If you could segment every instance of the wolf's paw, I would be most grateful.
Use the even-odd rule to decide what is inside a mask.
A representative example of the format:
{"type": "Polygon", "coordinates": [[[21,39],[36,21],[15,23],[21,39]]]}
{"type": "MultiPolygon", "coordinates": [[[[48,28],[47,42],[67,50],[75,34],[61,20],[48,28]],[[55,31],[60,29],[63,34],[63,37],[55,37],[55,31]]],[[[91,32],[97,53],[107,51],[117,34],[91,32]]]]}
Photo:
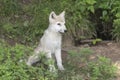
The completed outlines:
{"type": "Polygon", "coordinates": [[[27,62],[26,61],[26,65],[31,66],[31,63],[27,62]]]}
{"type": "Polygon", "coordinates": [[[59,66],[58,68],[60,71],[64,71],[65,69],[63,66],[59,66]]]}

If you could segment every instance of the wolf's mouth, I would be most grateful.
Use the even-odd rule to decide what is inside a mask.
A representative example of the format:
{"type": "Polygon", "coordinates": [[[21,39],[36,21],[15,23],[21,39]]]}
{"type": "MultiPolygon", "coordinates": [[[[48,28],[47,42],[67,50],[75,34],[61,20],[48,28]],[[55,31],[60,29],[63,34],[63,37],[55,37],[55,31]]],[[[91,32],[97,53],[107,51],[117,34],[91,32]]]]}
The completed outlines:
{"type": "Polygon", "coordinates": [[[59,31],[60,34],[64,34],[64,32],[59,31]]]}
{"type": "Polygon", "coordinates": [[[65,32],[60,31],[58,32],[62,34],[67,32],[67,30],[63,31],[65,32]]]}

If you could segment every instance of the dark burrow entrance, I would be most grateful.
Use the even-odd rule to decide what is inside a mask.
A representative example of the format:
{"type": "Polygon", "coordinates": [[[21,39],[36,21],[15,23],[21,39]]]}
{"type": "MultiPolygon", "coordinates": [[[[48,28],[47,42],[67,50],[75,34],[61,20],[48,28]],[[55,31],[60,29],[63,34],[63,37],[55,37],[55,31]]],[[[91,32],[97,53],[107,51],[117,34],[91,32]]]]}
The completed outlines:
{"type": "MultiPolygon", "coordinates": [[[[94,38],[91,39],[98,39],[98,38],[104,41],[108,41],[113,40],[112,31],[114,29],[113,25],[113,21],[115,18],[113,14],[111,14],[110,10],[97,9],[97,11],[96,9],[94,13],[90,13],[90,18],[89,19],[91,22],[91,24],[92,22],[95,28],[96,35],[92,37],[94,38]],[[103,18],[103,16],[104,10],[106,12],[106,16],[105,14],[103,18]]],[[[75,46],[78,46],[83,43],[81,39],[77,39],[79,40],[74,40],[75,44],[75,46]]],[[[91,42],[89,39],[87,43],[89,43],[89,40],[91,42]]]]}
{"type": "Polygon", "coordinates": [[[112,33],[111,35],[113,28],[113,22],[114,18],[113,14],[110,13],[110,10],[97,9],[97,11],[96,9],[94,14],[91,13],[90,16],[91,16],[90,19],[95,26],[96,34],[96,38],[99,38],[103,40],[112,40],[112,33]],[[103,17],[103,12],[106,11],[106,13],[107,11],[106,16],[103,17]]]}

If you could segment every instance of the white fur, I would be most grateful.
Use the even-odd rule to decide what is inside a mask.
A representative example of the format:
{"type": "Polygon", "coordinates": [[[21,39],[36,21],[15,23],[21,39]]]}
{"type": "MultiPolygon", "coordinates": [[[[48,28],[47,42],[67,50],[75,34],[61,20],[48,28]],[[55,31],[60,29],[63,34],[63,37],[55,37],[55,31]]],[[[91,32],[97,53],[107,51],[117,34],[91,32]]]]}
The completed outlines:
{"type": "MultiPolygon", "coordinates": [[[[53,12],[50,13],[49,20],[49,27],[45,30],[44,34],[40,40],[40,42],[38,46],[35,50],[33,55],[29,57],[28,62],[27,60],[27,65],[31,65],[39,60],[40,60],[38,55],[39,55],[40,52],[44,52],[47,58],[50,59],[52,58],[52,54],[54,54],[56,59],[57,65],[59,70],[64,70],[64,68],[62,64],[61,53],[62,34],[63,33],[67,30],[65,26],[65,21],[64,14],[65,16],[65,11],[64,11],[59,15],[57,15],[53,12]]],[[[51,70],[55,70],[55,68],[53,64],[48,65],[50,66],[50,70],[53,71],[51,70]]]]}

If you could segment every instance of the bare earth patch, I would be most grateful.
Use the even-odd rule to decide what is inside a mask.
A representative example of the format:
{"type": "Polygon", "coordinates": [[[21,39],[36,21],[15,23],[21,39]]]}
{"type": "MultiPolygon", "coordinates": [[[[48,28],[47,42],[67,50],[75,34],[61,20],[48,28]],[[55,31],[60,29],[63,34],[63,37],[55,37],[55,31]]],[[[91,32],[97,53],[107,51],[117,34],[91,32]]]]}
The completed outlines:
{"type": "MultiPolygon", "coordinates": [[[[103,56],[104,56],[111,59],[114,65],[118,68],[117,73],[118,76],[117,79],[114,80],[120,80],[120,45],[117,45],[119,44],[114,42],[108,41],[104,41],[94,46],[90,46],[87,44],[83,44],[77,47],[73,46],[67,46],[63,47],[63,51],[67,51],[71,50],[78,51],[79,52],[81,48],[86,47],[88,47],[94,51],[94,54],[91,55],[91,59],[93,59],[100,55],[103,56]]],[[[63,56],[65,56],[67,55],[63,53],[63,56]]]]}
{"type": "Polygon", "coordinates": [[[99,44],[101,45],[91,47],[91,50],[92,48],[95,52],[95,55],[100,55],[110,58],[115,66],[118,68],[117,72],[118,76],[116,80],[120,80],[120,47],[117,43],[111,42],[105,42],[103,43],[99,44]]]}

